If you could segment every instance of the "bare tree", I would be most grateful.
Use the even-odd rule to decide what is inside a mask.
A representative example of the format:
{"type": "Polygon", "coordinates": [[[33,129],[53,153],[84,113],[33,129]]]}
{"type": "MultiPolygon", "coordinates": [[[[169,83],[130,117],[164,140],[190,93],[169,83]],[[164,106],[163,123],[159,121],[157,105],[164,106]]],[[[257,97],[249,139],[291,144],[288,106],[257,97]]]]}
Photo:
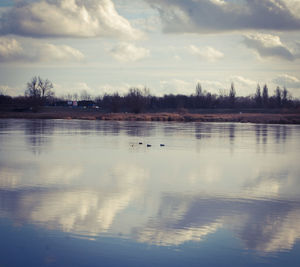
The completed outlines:
{"type": "Polygon", "coordinates": [[[25,96],[33,98],[40,98],[41,96],[41,90],[39,86],[39,82],[37,76],[33,77],[31,81],[27,83],[27,87],[25,91],[25,96]]]}
{"type": "Polygon", "coordinates": [[[25,95],[28,101],[27,101],[32,111],[37,112],[39,107],[41,104],[41,90],[38,83],[38,79],[36,76],[32,78],[30,82],[27,83],[27,87],[25,91],[25,95]]]}
{"type": "Polygon", "coordinates": [[[41,106],[47,100],[54,96],[54,92],[52,91],[53,87],[53,85],[48,79],[44,80],[39,77],[34,76],[31,80],[31,81],[27,83],[27,87],[25,91],[25,95],[28,99],[28,102],[33,110],[33,111],[37,111],[39,106],[41,106]]]}
{"type": "Polygon", "coordinates": [[[48,99],[54,96],[54,92],[52,91],[53,87],[53,86],[52,82],[51,82],[47,79],[44,80],[39,77],[38,78],[38,85],[40,89],[41,93],[41,96],[43,100],[44,100],[48,99]]]}

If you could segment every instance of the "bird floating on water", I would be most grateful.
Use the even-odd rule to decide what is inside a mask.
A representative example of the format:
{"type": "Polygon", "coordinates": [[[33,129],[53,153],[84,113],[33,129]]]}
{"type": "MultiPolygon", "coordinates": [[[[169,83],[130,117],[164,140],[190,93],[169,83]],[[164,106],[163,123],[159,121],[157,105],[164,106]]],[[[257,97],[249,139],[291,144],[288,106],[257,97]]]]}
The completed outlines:
{"type": "Polygon", "coordinates": [[[147,144],[147,147],[151,147],[153,145],[147,144]]]}
{"type": "Polygon", "coordinates": [[[142,145],[144,143],[140,142],[139,141],[139,145],[142,145]]]}
{"type": "Polygon", "coordinates": [[[161,147],[164,147],[166,145],[164,144],[160,144],[161,147]]]}

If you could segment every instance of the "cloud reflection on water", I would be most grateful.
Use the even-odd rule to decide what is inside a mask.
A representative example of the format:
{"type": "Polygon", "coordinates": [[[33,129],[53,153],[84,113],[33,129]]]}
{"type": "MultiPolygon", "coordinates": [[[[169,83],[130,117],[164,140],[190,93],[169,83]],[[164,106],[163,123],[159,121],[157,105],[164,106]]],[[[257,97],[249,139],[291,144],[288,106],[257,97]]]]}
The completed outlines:
{"type": "Polygon", "coordinates": [[[22,183],[9,186],[0,184],[1,207],[0,210],[5,211],[5,216],[13,219],[22,224],[27,222],[41,225],[51,229],[57,229],[75,234],[93,236],[99,235],[100,233],[108,231],[112,224],[116,215],[122,210],[129,206],[132,201],[141,195],[147,175],[142,169],[134,166],[126,166],[118,165],[110,173],[110,183],[105,182],[100,184],[94,188],[90,187],[84,188],[73,187],[71,183],[65,188],[31,188],[26,187],[22,183]],[[10,209],[13,205],[14,209],[10,209]]]}
{"type": "Polygon", "coordinates": [[[121,165],[110,171],[110,178],[104,179],[94,188],[89,187],[85,188],[72,187],[72,182],[64,189],[59,188],[29,189],[20,184],[18,188],[18,179],[12,187],[2,183],[6,173],[1,170],[1,206],[2,216],[11,218],[20,224],[27,222],[40,225],[50,229],[57,229],[74,234],[87,236],[94,238],[105,232],[115,236],[124,230],[123,234],[140,242],[163,246],[180,245],[185,242],[206,240],[207,236],[214,233],[219,229],[231,229],[243,242],[245,248],[255,250],[259,252],[276,252],[291,249],[300,236],[300,200],[262,198],[248,192],[244,195],[223,197],[201,194],[194,194],[170,193],[162,192],[157,195],[158,199],[154,199],[145,188],[148,178],[148,172],[136,166],[126,167],[121,165]],[[118,225],[132,216],[126,230],[113,227],[113,223],[118,225]],[[135,212],[127,214],[125,209],[133,209],[141,211],[138,216],[135,212]],[[135,221],[135,215],[143,218],[135,221]]]}
{"type": "Polygon", "coordinates": [[[50,229],[54,229],[81,236],[96,238],[105,234],[116,237],[121,235],[139,242],[162,246],[177,246],[190,241],[204,241],[222,229],[230,231],[241,240],[245,248],[262,253],[277,252],[292,249],[300,236],[300,196],[299,164],[296,156],[299,150],[299,129],[287,126],[215,124],[178,124],[137,123],[101,122],[47,122],[43,124],[27,121],[23,127],[18,124],[19,133],[11,122],[0,123],[2,133],[11,132],[0,139],[7,154],[0,155],[0,217],[9,218],[20,225],[30,223],[50,229]],[[133,149],[130,145],[144,139],[153,143],[163,142],[168,145],[163,149],[156,148],[146,149],[138,145],[133,149]],[[25,143],[21,143],[19,136],[23,136],[25,143]],[[36,151],[43,151],[37,157],[36,151]],[[37,146],[37,150],[31,149],[37,146]]]}
{"type": "Polygon", "coordinates": [[[222,198],[212,197],[204,198],[201,196],[182,196],[173,194],[165,196],[162,200],[160,209],[155,218],[150,220],[146,226],[137,230],[137,239],[142,242],[153,244],[166,246],[171,245],[179,245],[187,241],[200,241],[204,239],[209,235],[223,228],[232,230],[236,236],[242,240],[246,249],[254,250],[261,253],[268,252],[277,252],[291,249],[295,243],[300,237],[300,201],[277,200],[267,199],[250,199],[222,198]]]}

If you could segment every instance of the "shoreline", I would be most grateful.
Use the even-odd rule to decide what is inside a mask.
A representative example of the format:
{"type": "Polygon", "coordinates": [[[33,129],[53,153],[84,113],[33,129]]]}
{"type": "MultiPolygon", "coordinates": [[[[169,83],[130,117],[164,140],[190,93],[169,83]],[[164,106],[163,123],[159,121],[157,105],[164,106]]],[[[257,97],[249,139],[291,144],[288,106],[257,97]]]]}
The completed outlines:
{"type": "Polygon", "coordinates": [[[141,113],[137,114],[131,113],[104,113],[97,111],[67,110],[63,111],[43,111],[35,113],[27,112],[0,112],[0,119],[65,119],[70,120],[74,119],[83,120],[128,121],[164,121],[187,122],[229,122],[250,123],[273,124],[300,124],[300,113],[289,114],[285,113],[274,114],[268,113],[217,113],[201,114],[187,113],[173,113],[169,112],[153,113],[141,113]]]}

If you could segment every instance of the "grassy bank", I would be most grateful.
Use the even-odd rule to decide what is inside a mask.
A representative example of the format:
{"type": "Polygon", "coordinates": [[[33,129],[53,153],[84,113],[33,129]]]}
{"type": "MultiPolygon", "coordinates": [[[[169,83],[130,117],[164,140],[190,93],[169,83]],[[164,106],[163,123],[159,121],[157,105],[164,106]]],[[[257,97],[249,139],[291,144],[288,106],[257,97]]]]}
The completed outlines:
{"type": "Polygon", "coordinates": [[[226,113],[200,113],[178,113],[172,112],[150,113],[133,114],[131,113],[105,113],[95,110],[87,110],[67,108],[46,108],[37,113],[29,112],[0,112],[0,118],[34,119],[71,119],[94,120],[105,120],[128,121],[167,121],[190,122],[227,122],[256,123],[279,124],[300,124],[300,113],[291,114],[289,113],[226,113]]]}

